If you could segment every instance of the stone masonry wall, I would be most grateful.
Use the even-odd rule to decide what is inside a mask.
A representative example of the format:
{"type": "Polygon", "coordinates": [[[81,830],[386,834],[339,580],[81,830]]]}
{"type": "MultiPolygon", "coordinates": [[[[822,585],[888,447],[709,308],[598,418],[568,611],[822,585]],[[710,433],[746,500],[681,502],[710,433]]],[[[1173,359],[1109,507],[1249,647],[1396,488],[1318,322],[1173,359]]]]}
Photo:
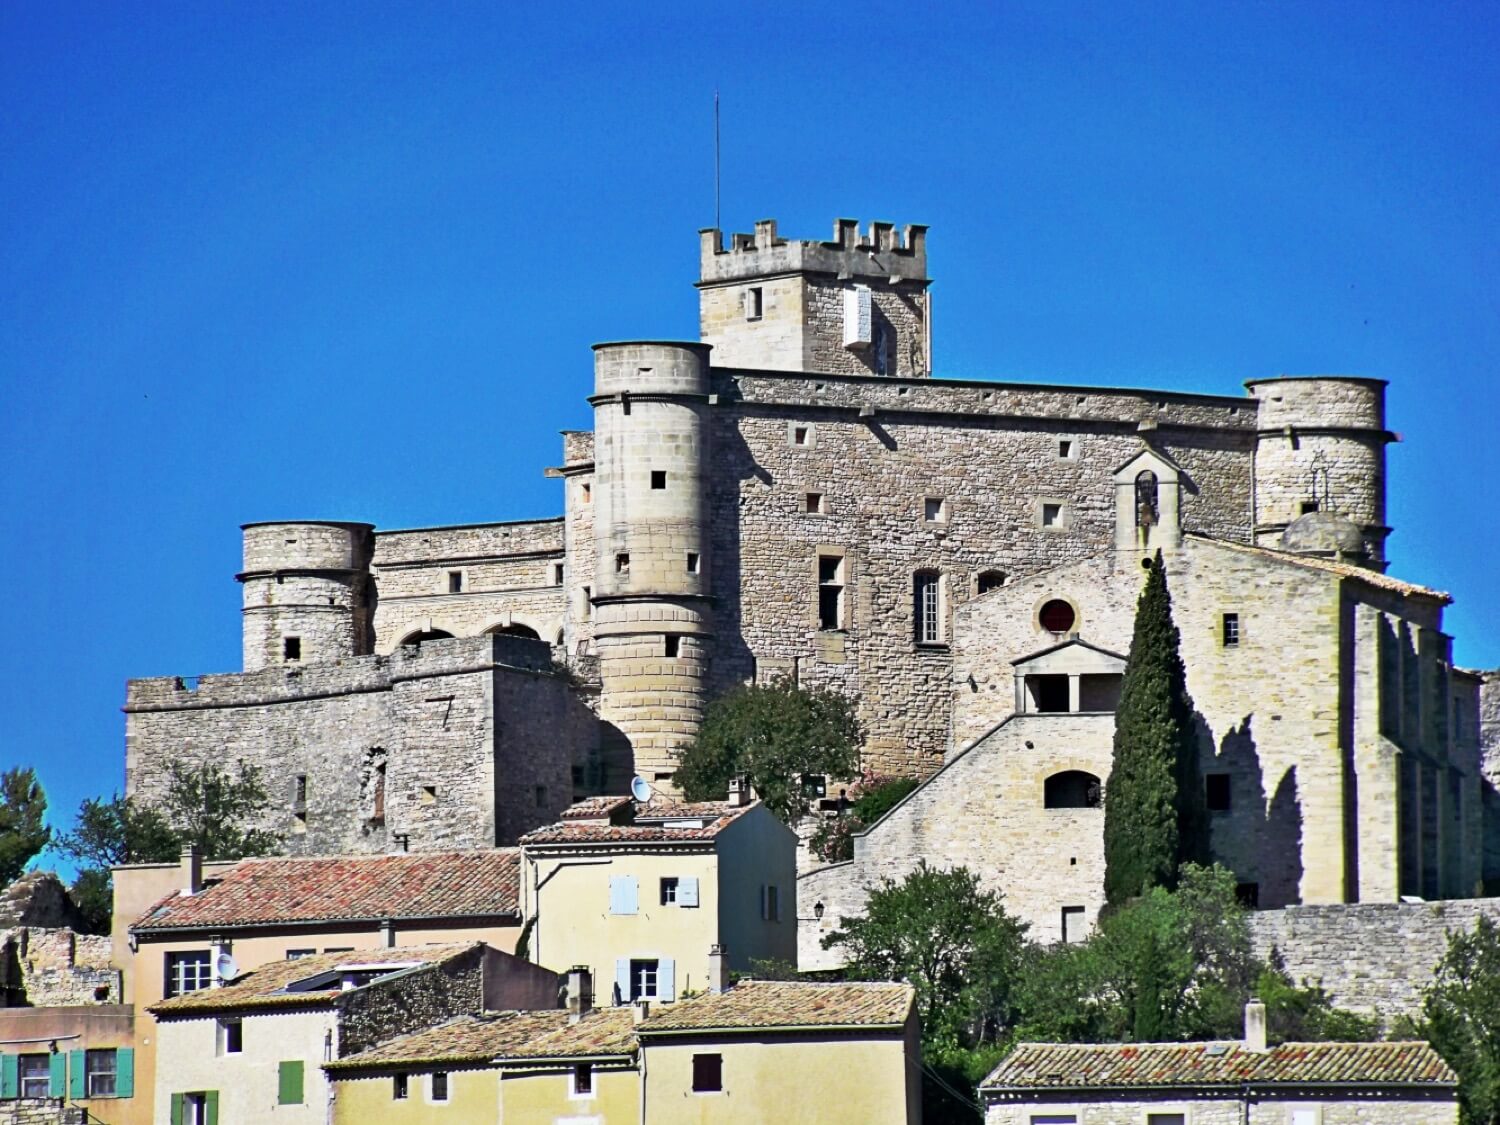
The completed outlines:
{"type": "Polygon", "coordinates": [[[1319,1087],[1299,1096],[1298,1091],[1255,1096],[1245,1101],[1236,1092],[1208,1098],[1188,1090],[1167,1090],[1155,1097],[1084,1091],[1051,1098],[986,1105],[985,1125],[1030,1125],[1038,1121],[1070,1120],[1082,1125],[1141,1125],[1150,1113],[1184,1113],[1191,1125],[1288,1125],[1292,1106],[1320,1109],[1319,1125],[1458,1125],[1458,1104],[1453,1091],[1368,1094],[1319,1087]]]}
{"type": "Polygon", "coordinates": [[[1297,907],[1252,913],[1250,921],[1256,955],[1267,957],[1273,947],[1279,951],[1293,980],[1320,983],[1336,1005],[1379,1016],[1388,1023],[1397,1015],[1417,1013],[1423,988],[1432,980],[1433,970],[1446,950],[1448,932],[1470,930],[1481,915],[1500,922],[1500,899],[1488,898],[1424,903],[1371,903],[1297,907]]]}
{"type": "Polygon", "coordinates": [[[18,980],[0,979],[3,991],[0,996],[24,997],[25,1004],[34,1007],[49,1007],[115,1004],[120,1003],[121,983],[120,972],[112,966],[110,938],[106,935],[79,934],[70,929],[21,927],[0,932],[0,978],[18,970],[18,980]]]}
{"type": "Polygon", "coordinates": [[[481,1011],[484,1006],[484,947],[477,947],[446,962],[376,982],[342,996],[337,1003],[340,1011],[338,1057],[347,1057],[404,1034],[432,1027],[461,1014],[481,1011]]]}

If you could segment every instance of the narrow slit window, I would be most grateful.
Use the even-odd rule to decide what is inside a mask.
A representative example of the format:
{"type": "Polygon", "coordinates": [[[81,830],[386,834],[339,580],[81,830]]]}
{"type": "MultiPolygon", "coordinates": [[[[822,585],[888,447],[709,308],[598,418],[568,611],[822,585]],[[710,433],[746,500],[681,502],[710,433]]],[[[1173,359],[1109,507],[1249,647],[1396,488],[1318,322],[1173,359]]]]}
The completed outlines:
{"type": "Polygon", "coordinates": [[[1205,776],[1205,796],[1207,809],[1212,812],[1229,812],[1232,808],[1232,796],[1231,775],[1227,773],[1210,773],[1205,776]]]}
{"type": "Polygon", "coordinates": [[[818,556],[819,629],[826,631],[842,630],[844,625],[845,560],[842,556],[818,556]]]}
{"type": "Polygon", "coordinates": [[[699,552],[686,552],[686,569],[689,574],[699,574],[700,564],[699,552]]]}
{"type": "Polygon", "coordinates": [[[943,639],[941,608],[941,574],[936,571],[918,571],[914,577],[914,637],[918,644],[932,644],[941,643],[943,639]]]}
{"type": "Polygon", "coordinates": [[[284,638],[284,659],[289,662],[300,661],[302,653],[300,637],[296,636],[289,636],[284,638]]]}
{"type": "Polygon", "coordinates": [[[555,586],[561,586],[564,582],[564,563],[554,563],[552,566],[552,584],[555,586]]]}
{"type": "Polygon", "coordinates": [[[664,637],[664,654],[666,658],[673,659],[678,658],[680,654],[680,636],[675,634],[666,634],[664,637]]]}
{"type": "Polygon", "coordinates": [[[650,476],[650,485],[652,490],[664,490],[667,486],[667,473],[663,470],[652,470],[650,476]]]}
{"type": "Polygon", "coordinates": [[[630,555],[627,553],[617,553],[615,557],[615,568],[617,573],[622,574],[628,574],[630,569],[630,555]]]}
{"type": "Polygon", "coordinates": [[[750,287],[744,294],[744,310],[746,319],[754,321],[762,318],[764,304],[762,287],[750,287]]]}
{"type": "Polygon", "coordinates": [[[464,585],[464,577],[462,571],[449,571],[447,576],[448,580],[448,593],[457,593],[462,592],[464,585]]]}
{"type": "Polygon", "coordinates": [[[1224,647],[1238,647],[1240,643],[1240,621],[1237,613],[1224,613],[1221,620],[1222,636],[1222,643],[1224,647]]]}
{"type": "Polygon", "coordinates": [[[592,491],[591,484],[587,482],[582,482],[580,487],[581,495],[581,499],[584,504],[591,503],[592,495],[592,491]]]}

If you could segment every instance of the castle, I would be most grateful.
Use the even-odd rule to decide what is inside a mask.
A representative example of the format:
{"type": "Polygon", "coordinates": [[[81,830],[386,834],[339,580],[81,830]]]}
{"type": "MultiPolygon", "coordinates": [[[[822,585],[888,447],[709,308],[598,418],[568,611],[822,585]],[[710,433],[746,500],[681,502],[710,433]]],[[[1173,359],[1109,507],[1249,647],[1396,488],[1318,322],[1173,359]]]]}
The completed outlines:
{"type": "Polygon", "coordinates": [[[630,341],[595,345],[594,430],[562,435],[563,513],[557,519],[387,531],[353,522],[292,521],[244,527],[244,671],[225,675],[131,681],[127,691],[127,791],[150,800],[175,760],[242,760],[260,765],[277,799],[272,827],[296,854],[493,846],[555,819],[575,796],[622,791],[635,774],[663,793],[711,698],[740,683],[785,675],[857,698],[867,768],[932,779],[856,843],[855,861],[805,875],[798,911],[808,920],[855,906],[869,880],[924,857],[983,865],[1041,937],[1068,937],[1098,909],[1100,791],[1108,771],[1109,727],[1144,557],[1164,552],[1200,715],[1216,850],[1261,905],[1472,895],[1481,878],[1483,809],[1480,741],[1481,677],[1454,668],[1441,614],[1447,595],[1386,576],[1384,383],[1350,376],[1252,379],[1243,395],[945,380],[931,373],[932,304],[925,227],[838,220],[831,241],[789,241],[767,220],[748,235],[701,231],[699,342],[630,341]]]}

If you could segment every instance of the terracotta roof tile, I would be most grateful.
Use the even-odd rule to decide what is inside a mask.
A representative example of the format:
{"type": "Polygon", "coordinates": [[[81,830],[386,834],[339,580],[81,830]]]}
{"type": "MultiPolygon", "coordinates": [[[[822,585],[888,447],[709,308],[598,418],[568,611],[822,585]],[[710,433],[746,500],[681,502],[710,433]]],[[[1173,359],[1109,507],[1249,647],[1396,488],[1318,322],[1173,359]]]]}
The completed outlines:
{"type": "Polygon", "coordinates": [[[403,966],[438,964],[480,947],[481,942],[341,952],[273,962],[237,977],[217,988],[205,988],[158,1002],[148,1010],[160,1015],[198,1015],[214,1011],[316,1006],[331,1002],[344,992],[341,987],[295,992],[285,991],[289,985],[344,966],[393,965],[392,972],[403,966]]]}
{"type": "Polygon", "coordinates": [[[1383,1085],[1454,1086],[1458,1079],[1453,1071],[1429,1045],[1423,1042],[1323,1043],[1285,1043],[1263,1053],[1247,1051],[1242,1043],[1194,1043],[1152,1044],[1062,1044],[1022,1043],[980,1084],[984,1089],[1104,1088],[1178,1086],[1334,1084],[1356,1086],[1383,1085]]]}
{"type": "Polygon", "coordinates": [[[505,1060],[534,1061],[544,1059],[632,1055],[636,1049],[634,1011],[629,1007],[612,1007],[592,1010],[575,1023],[569,1023],[565,1020],[553,1030],[507,1049],[498,1056],[505,1060]]]}
{"type": "Polygon", "coordinates": [[[915,990],[908,984],[879,982],[857,983],[791,982],[742,980],[724,992],[703,994],[654,1011],[639,1027],[641,1035],[694,1030],[731,1030],[779,1027],[896,1027],[904,1024],[914,1003],[915,990]]]}
{"type": "Polygon", "coordinates": [[[1444,592],[1394,578],[1375,570],[1352,564],[1307,555],[1303,555],[1196,534],[1188,533],[1185,537],[1242,553],[1260,555],[1282,562],[1322,571],[1342,577],[1359,580],[1375,587],[1400,594],[1419,596],[1435,599],[1445,604],[1452,602],[1452,596],[1444,592]]]}
{"type": "Polygon", "coordinates": [[[753,802],[741,807],[722,802],[665,805],[653,802],[651,806],[638,806],[634,823],[618,824],[595,821],[564,821],[532,831],[521,837],[520,843],[525,846],[578,843],[611,844],[646,843],[660,844],[704,842],[712,840],[731,823],[758,805],[753,802]]]}
{"type": "Polygon", "coordinates": [[[244,860],[196,895],[187,898],[175,892],[159,901],[132,925],[132,932],[192,928],[270,925],[298,922],[518,915],[519,909],[519,852],[514,848],[477,851],[417,853],[370,857],[282,858],[244,860]]]}
{"type": "Polygon", "coordinates": [[[608,820],[619,811],[634,803],[630,796],[596,796],[575,803],[561,813],[561,821],[566,822],[576,820],[608,820]]]}
{"type": "Polygon", "coordinates": [[[407,1035],[354,1055],[326,1064],[325,1069],[334,1071],[393,1066],[416,1066],[427,1064],[485,1063],[559,1029],[566,1024],[567,1012],[562,1010],[487,1012],[462,1016],[431,1028],[407,1035]]]}

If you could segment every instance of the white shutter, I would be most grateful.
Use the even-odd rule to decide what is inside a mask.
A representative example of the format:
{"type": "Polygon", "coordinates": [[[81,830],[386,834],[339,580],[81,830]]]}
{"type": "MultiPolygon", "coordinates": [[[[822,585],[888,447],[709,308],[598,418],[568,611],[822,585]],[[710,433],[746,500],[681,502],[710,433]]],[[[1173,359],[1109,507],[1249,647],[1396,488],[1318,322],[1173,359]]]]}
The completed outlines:
{"type": "Polygon", "coordinates": [[[675,962],[668,958],[661,958],[658,963],[657,982],[657,999],[664,1002],[671,1002],[675,1000],[675,962]]]}
{"type": "Polygon", "coordinates": [[[871,289],[866,286],[855,286],[844,291],[844,347],[849,348],[863,348],[868,346],[872,339],[872,318],[871,289]]]}
{"type": "Polygon", "coordinates": [[[616,962],[616,972],[615,987],[617,995],[617,1002],[622,1004],[630,1002],[631,985],[630,974],[630,962],[628,958],[619,958],[616,962]]]}
{"type": "Polygon", "coordinates": [[[611,876],[610,881],[610,913],[617,915],[635,915],[638,911],[637,879],[632,876],[611,876]]]}
{"type": "Polygon", "coordinates": [[[699,892],[698,879],[694,877],[683,877],[679,879],[677,894],[677,905],[681,907],[697,907],[699,903],[699,892]]]}

